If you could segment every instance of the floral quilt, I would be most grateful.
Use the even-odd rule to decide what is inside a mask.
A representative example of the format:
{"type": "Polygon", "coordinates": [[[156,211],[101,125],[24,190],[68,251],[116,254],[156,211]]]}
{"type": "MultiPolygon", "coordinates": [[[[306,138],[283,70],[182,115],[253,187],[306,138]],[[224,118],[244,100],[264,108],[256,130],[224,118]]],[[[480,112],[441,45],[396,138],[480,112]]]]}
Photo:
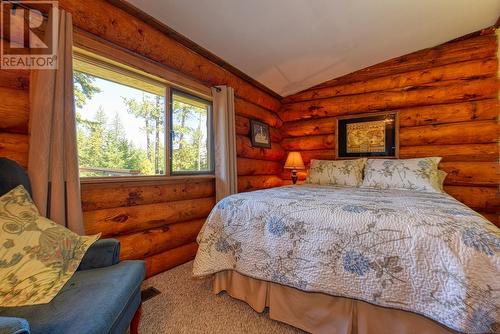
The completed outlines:
{"type": "Polygon", "coordinates": [[[226,270],[235,270],[250,277],[282,284],[302,290],[358,299],[377,305],[410,311],[423,315],[455,330],[468,333],[500,333],[500,230],[480,215],[446,194],[403,190],[391,190],[310,185],[283,187],[232,195],[219,202],[209,216],[198,237],[199,249],[194,263],[193,276],[205,276],[226,270]]]}

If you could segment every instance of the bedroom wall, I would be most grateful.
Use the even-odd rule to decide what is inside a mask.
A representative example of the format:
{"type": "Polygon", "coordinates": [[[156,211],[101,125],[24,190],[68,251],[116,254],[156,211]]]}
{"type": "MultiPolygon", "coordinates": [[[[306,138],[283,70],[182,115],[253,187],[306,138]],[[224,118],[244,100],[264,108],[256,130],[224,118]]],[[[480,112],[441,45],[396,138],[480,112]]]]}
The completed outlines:
{"type": "MultiPolygon", "coordinates": [[[[499,134],[498,118],[499,112],[498,93],[499,89],[497,52],[498,46],[497,38],[492,28],[447,43],[390,60],[324,83],[312,88],[285,98],[279,115],[284,122],[282,129],[283,140],[281,144],[286,151],[301,151],[306,164],[312,159],[335,159],[335,116],[387,110],[398,110],[400,117],[400,158],[432,156],[443,156],[440,168],[449,173],[445,183],[445,191],[499,225],[499,148],[498,144],[499,134]]],[[[285,173],[281,176],[287,183],[290,175],[285,173]]],[[[300,178],[305,178],[305,174],[301,172],[300,178]]]]}
{"type": "MultiPolygon", "coordinates": [[[[235,99],[238,166],[238,191],[247,191],[281,185],[281,162],[286,152],[280,147],[281,135],[279,129],[282,123],[276,112],[280,109],[280,101],[259,88],[194,52],[143,21],[106,1],[98,0],[81,1],[77,0],[59,0],[59,6],[72,13],[75,27],[99,37],[105,41],[126,49],[177,71],[207,86],[227,84],[235,89],[235,99]],[[252,148],[249,137],[249,122],[251,118],[268,123],[271,127],[273,144],[271,149],[252,148]]],[[[148,277],[194,258],[197,248],[195,238],[204,220],[215,203],[214,178],[194,177],[153,182],[82,184],[82,202],[87,233],[102,233],[104,237],[116,237],[122,242],[122,259],[146,259],[148,277]]],[[[29,71],[0,71],[0,156],[6,156],[27,166],[28,155],[29,89],[29,71]]]]}

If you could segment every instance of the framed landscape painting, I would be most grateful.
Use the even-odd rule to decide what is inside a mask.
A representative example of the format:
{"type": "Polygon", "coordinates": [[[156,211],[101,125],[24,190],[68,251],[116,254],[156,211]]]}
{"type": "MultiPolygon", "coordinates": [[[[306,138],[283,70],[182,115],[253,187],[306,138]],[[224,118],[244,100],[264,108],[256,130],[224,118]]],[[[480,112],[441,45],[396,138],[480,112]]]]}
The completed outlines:
{"type": "Polygon", "coordinates": [[[254,147],[271,148],[271,139],[269,127],[267,124],[254,120],[250,120],[250,131],[252,146],[254,147]]]}
{"type": "Polygon", "coordinates": [[[362,114],[353,116],[337,117],[337,137],[336,156],[340,159],[344,158],[367,157],[374,158],[378,157],[391,158],[397,158],[399,154],[399,120],[397,112],[383,112],[379,113],[362,114]]]}

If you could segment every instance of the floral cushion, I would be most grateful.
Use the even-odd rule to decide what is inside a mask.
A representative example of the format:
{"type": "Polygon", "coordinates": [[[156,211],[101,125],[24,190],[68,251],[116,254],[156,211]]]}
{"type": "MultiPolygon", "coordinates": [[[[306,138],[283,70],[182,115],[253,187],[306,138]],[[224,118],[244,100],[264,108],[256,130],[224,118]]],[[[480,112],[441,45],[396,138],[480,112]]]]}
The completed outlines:
{"type": "Polygon", "coordinates": [[[372,187],[380,189],[408,189],[429,192],[442,192],[440,180],[442,181],[438,171],[438,165],[441,159],[440,157],[430,157],[426,158],[406,159],[368,159],[365,169],[365,175],[363,183],[363,187],[372,187]]]}
{"type": "Polygon", "coordinates": [[[100,235],[88,236],[80,236],[60,225],[40,215],[29,195],[23,186],[18,186],[6,194],[0,197],[0,307],[9,307],[49,303],[75,272],[88,248],[98,239],[100,235]]]}
{"type": "Polygon", "coordinates": [[[311,184],[351,186],[356,187],[360,186],[363,180],[363,171],[366,159],[345,160],[313,160],[311,162],[309,173],[306,183],[311,184]]]}

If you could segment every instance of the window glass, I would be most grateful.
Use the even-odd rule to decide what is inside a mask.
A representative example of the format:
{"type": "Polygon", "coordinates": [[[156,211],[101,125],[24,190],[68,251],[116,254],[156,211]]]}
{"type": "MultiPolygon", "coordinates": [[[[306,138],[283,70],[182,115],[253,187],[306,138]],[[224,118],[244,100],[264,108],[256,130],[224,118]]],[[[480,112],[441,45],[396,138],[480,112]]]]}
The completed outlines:
{"type": "Polygon", "coordinates": [[[183,93],[177,91],[173,91],[172,96],[171,121],[172,130],[171,134],[171,168],[172,174],[195,173],[205,173],[213,171],[213,167],[211,147],[211,102],[183,93]]]}
{"type": "Polygon", "coordinates": [[[85,66],[78,66],[80,62],[75,62],[74,83],[75,106],[77,123],[77,140],[80,170],[80,177],[165,175],[165,88],[160,85],[152,85],[147,79],[142,82],[140,78],[100,68],[92,64],[84,63],[85,66]]]}

